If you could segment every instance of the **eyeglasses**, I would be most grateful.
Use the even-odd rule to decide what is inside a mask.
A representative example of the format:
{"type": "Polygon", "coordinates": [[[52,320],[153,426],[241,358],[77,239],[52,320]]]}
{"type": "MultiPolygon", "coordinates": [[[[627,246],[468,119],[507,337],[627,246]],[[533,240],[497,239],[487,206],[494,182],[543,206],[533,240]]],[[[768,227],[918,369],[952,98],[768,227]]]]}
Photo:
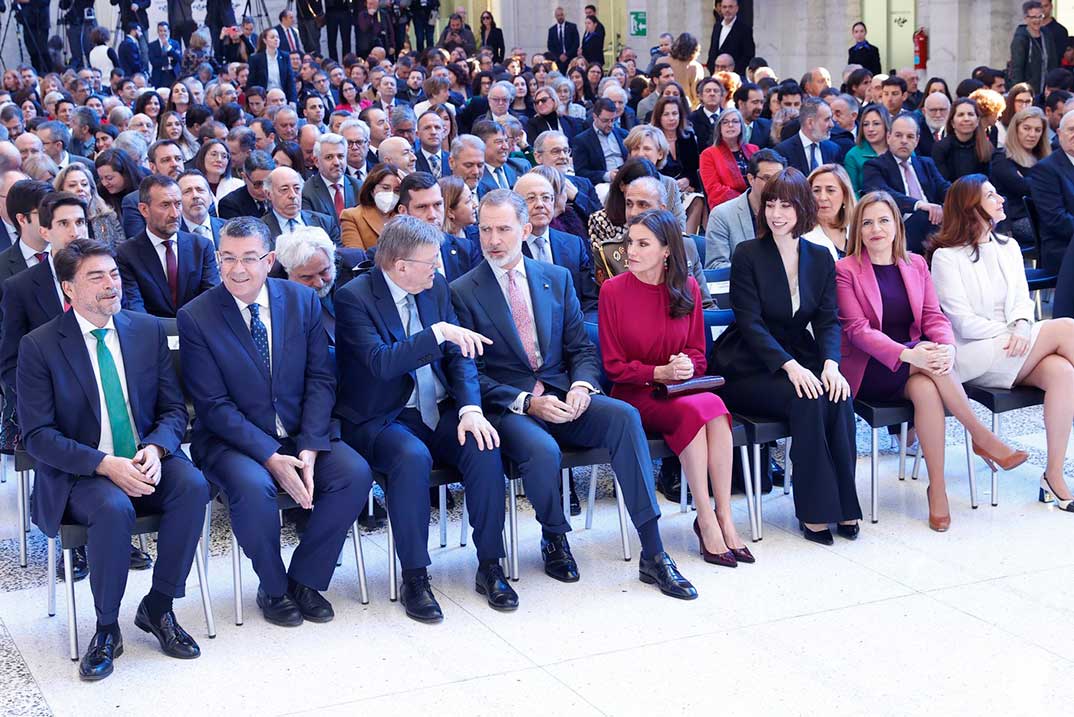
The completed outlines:
{"type": "Polygon", "coordinates": [[[367,140],[348,140],[346,144],[350,147],[359,147],[367,145],[367,140]]]}
{"type": "Polygon", "coordinates": [[[436,267],[440,265],[439,256],[436,260],[432,261],[427,261],[418,259],[410,258],[405,258],[401,260],[403,261],[417,263],[432,267],[436,267]]]}
{"type": "Polygon", "coordinates": [[[1027,20],[1034,20],[1041,21],[1044,19],[1044,15],[1027,15],[1025,16],[1027,20]]]}
{"type": "Polygon", "coordinates": [[[555,157],[564,157],[562,156],[570,157],[572,153],[571,147],[557,147],[549,150],[549,154],[555,157]]]}
{"type": "Polygon", "coordinates": [[[554,100],[550,97],[546,96],[542,96],[536,100],[536,104],[541,104],[549,102],[554,102],[554,100]]]}
{"type": "Polygon", "coordinates": [[[259,262],[265,259],[271,252],[267,252],[259,257],[251,256],[245,256],[241,258],[230,255],[222,255],[218,253],[218,261],[220,265],[226,268],[231,268],[235,267],[237,263],[241,262],[246,269],[251,269],[257,266],[259,262]]]}

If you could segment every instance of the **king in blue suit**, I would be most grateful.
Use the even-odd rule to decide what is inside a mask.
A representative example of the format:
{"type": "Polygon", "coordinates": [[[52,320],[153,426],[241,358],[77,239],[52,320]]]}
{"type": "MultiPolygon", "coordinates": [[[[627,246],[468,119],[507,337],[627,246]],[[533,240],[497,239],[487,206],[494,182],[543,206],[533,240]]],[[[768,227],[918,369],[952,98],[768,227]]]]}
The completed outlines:
{"type": "Polygon", "coordinates": [[[825,102],[814,98],[808,98],[803,101],[800,116],[800,132],[775,145],[774,149],[788,160],[789,165],[799,170],[803,175],[808,176],[813,169],[823,164],[836,162],[840,154],[839,145],[829,139],[833,124],[831,110],[825,102]]]}
{"type": "Polygon", "coordinates": [[[18,366],[19,410],[25,448],[37,464],[32,505],[34,521],[47,536],[57,536],[61,522],[75,522],[87,526],[91,584],[98,627],[79,668],[83,680],[100,680],[112,673],[114,658],[122,654],[123,642],[117,621],[129,565],[129,543],[137,512],[161,513],[152,588],[138,607],[134,624],[155,636],[167,655],[188,660],[201,654],[196,643],[176,621],[171,600],[184,594],[185,580],[195,556],[209,490],[204,478],[179,449],[188,419],[163,328],[156,319],[120,310],[121,282],[111,251],[105,244],[78,238],[55,255],[56,272],[72,308],[29,333],[21,342],[18,366]]]}
{"type": "Polygon", "coordinates": [[[522,257],[521,243],[528,228],[528,211],[522,199],[510,191],[500,190],[488,193],[480,205],[481,246],[486,260],[451,286],[456,313],[463,325],[492,340],[478,359],[483,404],[488,417],[501,435],[503,455],[517,467],[543,531],[541,547],[546,573],[557,580],[574,583],[580,577],[565,535],[571,528],[563,513],[559,491],[561,443],[572,448],[608,448],[625,504],[643,544],[638,577],[644,582],[657,584],[662,592],[676,598],[693,599],[698,595],[663,548],[658,527],[659,514],[652,482],[652,463],[638,411],[627,403],[599,394],[600,368],[595,347],[589,341],[572,281],[566,269],[522,257]]]}
{"type": "Polygon", "coordinates": [[[504,553],[501,539],[504,517],[504,480],[497,433],[483,416],[480,388],[473,357],[488,340],[457,325],[447,281],[435,270],[441,239],[440,230],[414,217],[401,216],[388,223],[377,242],[376,267],[339,290],[335,299],[338,332],[337,357],[343,377],[367,376],[371,381],[349,380],[340,382],[336,411],[341,418],[344,439],[368,458],[373,468],[386,476],[387,505],[403,570],[402,602],[409,616],[424,623],[442,620],[442,612],[430,588],[428,576],[429,474],[434,462],[455,467],[462,475],[479,564],[475,585],[495,610],[514,610],[519,602],[498,564],[504,553]]]}
{"type": "Polygon", "coordinates": [[[159,175],[152,175],[142,182],[139,192],[146,201],[140,202],[140,209],[146,221],[146,230],[118,246],[117,259],[123,281],[124,303],[127,309],[173,319],[182,306],[219,283],[219,274],[215,258],[215,245],[211,239],[180,231],[182,197],[179,186],[173,179],[159,175]]]}
{"type": "Polygon", "coordinates": [[[315,291],[292,281],[266,278],[276,259],[267,227],[259,219],[244,217],[229,221],[220,233],[222,283],[183,307],[177,316],[182,364],[198,368],[184,374],[185,386],[197,412],[191,454],[210,482],[220,487],[228,500],[232,529],[260,579],[257,602],[268,622],[293,627],[307,620],[325,623],[334,617],[331,605],[320,593],[328,588],[345,537],[365,502],[373,479],[366,461],[338,438],[338,423],[331,419],[337,382],[329,361],[328,342],[322,323],[322,308],[315,291]],[[280,553],[280,531],[276,499],[278,488],[288,493],[300,507],[313,510],[306,529],[286,571],[280,553]]]}

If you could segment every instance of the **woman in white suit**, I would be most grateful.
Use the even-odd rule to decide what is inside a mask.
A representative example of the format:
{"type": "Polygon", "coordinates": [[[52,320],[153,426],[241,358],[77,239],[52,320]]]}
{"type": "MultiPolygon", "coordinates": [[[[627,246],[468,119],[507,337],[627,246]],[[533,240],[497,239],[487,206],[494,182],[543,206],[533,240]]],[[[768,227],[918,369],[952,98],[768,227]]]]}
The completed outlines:
{"type": "Polygon", "coordinates": [[[931,240],[933,278],[941,307],[952,323],[956,341],[956,371],[962,381],[988,388],[1008,388],[1019,385],[1035,386],[1045,392],[1044,415],[1048,453],[1047,466],[1040,482],[1040,501],[1047,502],[1053,498],[1060,509],[1074,514],[1074,496],[1063,478],[1063,465],[1074,413],[1074,320],[1064,318],[1036,322],[1018,242],[994,232],[995,225],[1005,219],[1004,200],[983,174],[970,174],[954,182],[945,197],[943,227],[931,240]]]}

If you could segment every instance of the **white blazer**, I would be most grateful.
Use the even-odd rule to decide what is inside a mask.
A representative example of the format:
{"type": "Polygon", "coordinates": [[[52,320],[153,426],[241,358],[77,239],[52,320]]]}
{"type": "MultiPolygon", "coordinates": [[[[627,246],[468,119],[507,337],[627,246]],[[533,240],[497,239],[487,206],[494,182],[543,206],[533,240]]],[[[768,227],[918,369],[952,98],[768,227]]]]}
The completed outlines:
{"type": "Polygon", "coordinates": [[[996,243],[999,264],[1006,286],[1006,296],[999,296],[1002,285],[990,276],[984,263],[972,261],[973,247],[941,248],[934,253],[932,260],[932,276],[941,307],[951,322],[956,340],[958,373],[962,380],[970,380],[990,370],[993,357],[993,339],[1009,332],[1009,325],[1022,318],[1033,325],[1035,305],[1030,297],[1021,250],[1017,242],[1009,237],[1000,237],[1008,240],[1006,244],[996,243]],[[994,307],[1001,298],[1004,305],[1004,320],[993,319],[994,307]]]}
{"type": "Polygon", "coordinates": [[[234,177],[226,177],[219,182],[215,196],[215,200],[217,204],[226,196],[232,192],[245,186],[245,182],[241,179],[234,177]]]}

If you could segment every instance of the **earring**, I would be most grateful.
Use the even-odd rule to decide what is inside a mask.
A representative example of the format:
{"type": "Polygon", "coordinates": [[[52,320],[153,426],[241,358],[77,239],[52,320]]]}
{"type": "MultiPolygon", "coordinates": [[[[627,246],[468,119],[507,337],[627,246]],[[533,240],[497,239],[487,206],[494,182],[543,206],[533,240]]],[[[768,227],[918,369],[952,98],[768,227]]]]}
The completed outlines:
{"type": "Polygon", "coordinates": [[[664,266],[665,270],[668,269],[669,265],[669,257],[665,255],[664,262],[664,266]]]}

